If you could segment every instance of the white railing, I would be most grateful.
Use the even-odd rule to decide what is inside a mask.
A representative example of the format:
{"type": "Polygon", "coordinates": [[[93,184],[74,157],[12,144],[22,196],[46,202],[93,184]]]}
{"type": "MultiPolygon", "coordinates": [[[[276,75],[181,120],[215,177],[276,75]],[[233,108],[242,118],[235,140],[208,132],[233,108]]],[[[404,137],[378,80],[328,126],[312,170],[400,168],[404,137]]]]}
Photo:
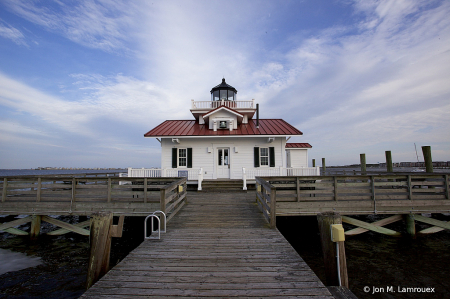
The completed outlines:
{"type": "Polygon", "coordinates": [[[223,100],[219,101],[196,101],[192,100],[191,110],[202,109],[214,109],[219,107],[223,105],[224,106],[229,108],[236,109],[255,108],[254,101],[255,100],[247,101],[227,101],[223,100]]]}
{"type": "Polygon", "coordinates": [[[139,169],[132,168],[128,168],[128,177],[162,177],[162,169],[153,169],[155,168],[147,169],[143,168],[139,169]]]}
{"type": "Polygon", "coordinates": [[[128,168],[128,177],[185,177],[187,173],[188,181],[198,181],[199,190],[201,190],[201,184],[203,180],[203,168],[195,169],[197,168],[181,169],[159,169],[153,168],[149,169],[141,168],[128,168]]]}
{"type": "Polygon", "coordinates": [[[291,168],[286,168],[280,167],[278,168],[243,168],[242,172],[243,184],[243,190],[247,190],[247,180],[255,180],[255,177],[263,176],[320,176],[320,167],[313,167],[291,168]]]}

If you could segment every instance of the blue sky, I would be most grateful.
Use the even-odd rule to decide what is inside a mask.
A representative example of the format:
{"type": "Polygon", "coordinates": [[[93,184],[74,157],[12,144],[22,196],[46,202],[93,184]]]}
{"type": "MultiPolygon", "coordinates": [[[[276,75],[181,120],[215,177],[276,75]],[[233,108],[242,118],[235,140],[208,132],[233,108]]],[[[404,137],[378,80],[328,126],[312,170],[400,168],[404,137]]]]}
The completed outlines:
{"type": "Polygon", "coordinates": [[[160,167],[160,144],[154,139],[146,139],[142,135],[166,119],[192,119],[189,109],[191,100],[210,100],[210,88],[220,83],[223,77],[238,90],[238,100],[254,99],[260,104],[261,118],[283,118],[303,132],[304,136],[291,138],[290,142],[308,142],[313,146],[308,157],[321,161],[324,156],[329,166],[359,163],[359,153],[366,153],[368,163],[383,162],[385,150],[391,150],[394,162],[417,160],[413,143],[417,143],[421,161],[420,146],[430,145],[434,161],[450,161],[450,1],[378,1],[374,0],[356,1],[124,1],[109,0],[89,1],[55,1],[2,0],[0,6],[0,168],[32,168],[41,166],[88,167],[160,167]]]}

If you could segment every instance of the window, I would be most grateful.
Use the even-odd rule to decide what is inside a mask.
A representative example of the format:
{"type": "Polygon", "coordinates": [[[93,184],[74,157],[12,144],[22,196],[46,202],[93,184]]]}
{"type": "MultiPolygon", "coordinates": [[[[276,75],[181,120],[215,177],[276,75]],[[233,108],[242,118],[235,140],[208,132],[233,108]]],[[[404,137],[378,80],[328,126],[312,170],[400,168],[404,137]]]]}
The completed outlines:
{"type": "Polygon", "coordinates": [[[254,166],[255,168],[264,166],[275,167],[275,149],[274,147],[264,148],[254,147],[254,166]]]}
{"type": "Polygon", "coordinates": [[[187,149],[183,149],[182,148],[178,149],[178,166],[181,167],[186,167],[187,165],[187,149]]]}
{"type": "Polygon", "coordinates": [[[269,149],[267,148],[260,148],[260,165],[263,166],[268,166],[269,164],[269,149]]]}

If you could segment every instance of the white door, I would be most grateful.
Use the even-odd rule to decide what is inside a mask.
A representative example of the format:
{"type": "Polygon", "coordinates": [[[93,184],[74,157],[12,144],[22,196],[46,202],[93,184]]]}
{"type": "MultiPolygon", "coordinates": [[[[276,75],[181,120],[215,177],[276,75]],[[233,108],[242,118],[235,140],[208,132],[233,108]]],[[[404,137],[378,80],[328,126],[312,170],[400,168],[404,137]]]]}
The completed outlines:
{"type": "Polygon", "coordinates": [[[218,155],[217,164],[217,178],[230,178],[230,157],[229,152],[230,154],[230,149],[228,148],[218,148],[217,151],[218,155]]]}

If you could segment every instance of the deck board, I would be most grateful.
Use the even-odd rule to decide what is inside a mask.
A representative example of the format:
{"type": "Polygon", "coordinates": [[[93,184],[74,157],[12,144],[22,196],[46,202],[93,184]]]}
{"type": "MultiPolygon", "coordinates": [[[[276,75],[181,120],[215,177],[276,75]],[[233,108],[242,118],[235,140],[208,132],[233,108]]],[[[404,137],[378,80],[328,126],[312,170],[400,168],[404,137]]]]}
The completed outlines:
{"type": "Polygon", "coordinates": [[[254,193],[194,193],[188,193],[188,203],[168,225],[166,234],[162,234],[161,240],[146,240],[85,293],[81,298],[138,298],[142,297],[187,298],[192,297],[237,298],[241,297],[304,298],[320,298],[333,299],[332,295],[276,228],[271,230],[256,206],[254,193]]]}

